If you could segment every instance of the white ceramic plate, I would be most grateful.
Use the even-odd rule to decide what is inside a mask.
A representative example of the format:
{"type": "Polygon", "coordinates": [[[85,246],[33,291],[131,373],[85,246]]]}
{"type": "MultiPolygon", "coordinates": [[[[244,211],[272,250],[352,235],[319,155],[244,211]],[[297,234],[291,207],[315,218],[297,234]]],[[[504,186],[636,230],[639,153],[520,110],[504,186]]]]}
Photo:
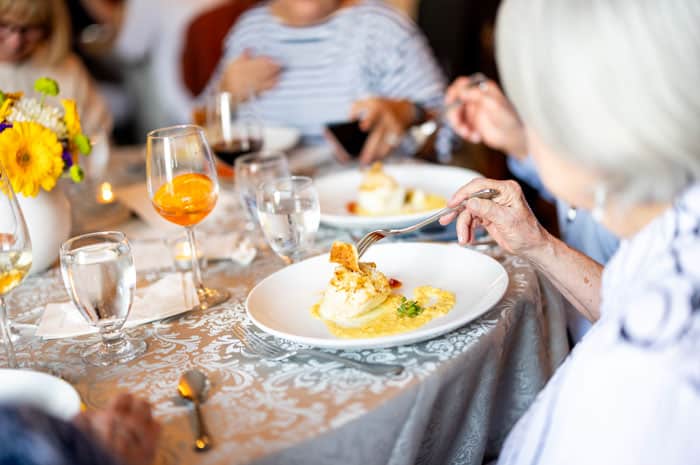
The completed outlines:
{"type": "Polygon", "coordinates": [[[288,340],[318,347],[345,349],[358,349],[388,347],[414,343],[436,337],[456,329],[479,317],[495,305],[502,297],[508,287],[508,274],[500,264],[488,256],[454,245],[418,243],[393,243],[377,245],[371,248],[363,258],[377,263],[378,269],[388,277],[400,280],[403,284],[401,293],[410,297],[417,286],[430,285],[456,293],[456,306],[446,315],[435,319],[419,329],[409,332],[380,338],[350,339],[338,338],[330,333],[323,322],[313,317],[310,312],[311,307],[320,300],[322,294],[332,276],[334,265],[328,262],[328,255],[321,255],[287,267],[271,275],[256,286],[249,295],[246,304],[249,317],[263,331],[288,340]]]}
{"type": "MultiPolygon", "coordinates": [[[[404,227],[417,222],[433,214],[436,210],[412,214],[372,217],[353,215],[347,211],[347,204],[356,200],[359,186],[364,174],[358,169],[353,169],[332,174],[316,179],[315,184],[318,191],[321,207],[321,221],[328,225],[340,228],[357,229],[371,229],[404,227]]],[[[476,172],[462,168],[425,164],[407,164],[405,165],[385,165],[385,171],[392,176],[404,187],[424,190],[425,192],[442,196],[448,199],[461,187],[474,178],[481,176],[476,172]]]]}
{"type": "Polygon", "coordinates": [[[263,130],[263,149],[267,151],[286,151],[295,147],[298,143],[300,139],[300,133],[297,129],[288,127],[265,126],[263,130]]]}
{"type": "Polygon", "coordinates": [[[81,402],[77,391],[69,384],[61,379],[44,373],[27,370],[0,369],[0,404],[15,405],[30,405],[64,420],[70,420],[80,412],[81,402]]]}

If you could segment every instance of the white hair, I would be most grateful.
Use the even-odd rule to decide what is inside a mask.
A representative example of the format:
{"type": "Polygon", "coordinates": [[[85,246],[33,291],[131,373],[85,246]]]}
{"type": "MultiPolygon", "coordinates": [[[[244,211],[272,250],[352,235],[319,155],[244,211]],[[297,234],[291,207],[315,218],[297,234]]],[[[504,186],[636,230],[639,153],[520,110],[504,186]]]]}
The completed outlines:
{"type": "Polygon", "coordinates": [[[559,154],[600,174],[602,182],[609,192],[629,202],[669,201],[691,183],[700,182],[700,0],[505,0],[499,12],[497,28],[497,58],[504,87],[526,125],[559,154]]]}

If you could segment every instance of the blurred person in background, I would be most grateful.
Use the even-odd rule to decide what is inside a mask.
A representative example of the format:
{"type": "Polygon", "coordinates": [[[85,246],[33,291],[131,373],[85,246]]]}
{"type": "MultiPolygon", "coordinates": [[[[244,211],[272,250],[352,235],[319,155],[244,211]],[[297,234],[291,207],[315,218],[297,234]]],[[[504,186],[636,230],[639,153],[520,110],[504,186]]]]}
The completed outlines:
{"type": "Polygon", "coordinates": [[[38,78],[46,76],[56,80],[60,86],[61,97],[75,100],[80,111],[82,123],[88,134],[111,130],[111,116],[103,99],[90,76],[77,56],[70,51],[70,23],[64,0],[0,0],[0,89],[6,92],[22,91],[28,93],[32,93],[34,81],[38,78]]]}
{"type": "Polygon", "coordinates": [[[40,465],[150,465],[155,459],[160,431],[160,424],[152,418],[150,404],[126,394],[115,397],[104,409],[79,414],[71,423],[53,417],[31,407],[4,405],[0,407],[0,464],[40,465]]]}
{"type": "MultiPolygon", "coordinates": [[[[618,249],[619,239],[593,218],[589,212],[572,208],[566,202],[554,198],[543,185],[532,159],[528,153],[525,129],[516,111],[495,82],[489,81],[479,86],[470,87],[468,78],[463,77],[457,79],[447,90],[445,105],[452,105],[458,101],[458,106],[448,113],[448,119],[453,129],[464,139],[473,143],[483,143],[492,148],[508,154],[508,167],[515,176],[537,190],[543,198],[556,203],[559,228],[562,239],[571,247],[582,252],[601,264],[605,265],[618,249]]],[[[579,342],[590,328],[591,322],[569,306],[567,314],[567,322],[573,342],[579,342]]]]}
{"type": "Polygon", "coordinates": [[[219,7],[232,6],[217,13],[214,19],[223,20],[227,30],[251,0],[81,0],[84,7],[92,17],[110,30],[112,35],[110,47],[111,58],[122,64],[128,90],[133,99],[132,111],[136,120],[136,132],[142,138],[152,129],[190,122],[197,96],[203,89],[201,74],[211,75],[211,56],[224,34],[215,32],[221,27],[218,23],[202,34],[203,28],[198,25],[193,32],[190,25],[200,17],[219,7]],[[200,48],[198,57],[193,47],[200,48]],[[190,37],[195,32],[199,37],[190,37]]]}
{"type": "Polygon", "coordinates": [[[406,130],[425,119],[427,113],[440,107],[445,86],[445,80],[422,34],[409,18],[382,2],[375,0],[272,0],[245,13],[236,24],[227,40],[225,55],[212,87],[231,92],[244,99],[251,94],[256,95],[255,109],[264,122],[296,127],[300,130],[306,143],[317,144],[323,142],[324,126],[328,123],[359,119],[361,127],[369,136],[360,155],[361,161],[366,163],[385,157],[402,143],[405,151],[414,151],[406,130]]]}

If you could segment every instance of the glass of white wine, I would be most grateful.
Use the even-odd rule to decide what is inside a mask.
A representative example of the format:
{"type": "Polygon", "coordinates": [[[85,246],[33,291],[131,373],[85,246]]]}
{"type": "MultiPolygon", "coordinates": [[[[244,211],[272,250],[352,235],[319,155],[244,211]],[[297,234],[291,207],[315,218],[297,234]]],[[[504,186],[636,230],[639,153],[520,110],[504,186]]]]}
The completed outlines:
{"type": "Polygon", "coordinates": [[[82,353],[83,360],[96,366],[107,366],[132,360],[143,354],[148,346],[144,340],[133,340],[125,337],[122,328],[129,315],[133,303],[136,281],[136,275],[131,246],[125,235],[120,232],[99,232],[80,236],[70,239],[63,244],[60,251],[61,272],[66,289],[72,301],[89,324],[97,328],[101,337],[101,342],[87,347],[82,353]]]}
{"type": "Polygon", "coordinates": [[[293,176],[266,182],[260,185],[257,192],[257,206],[259,222],[265,237],[272,250],[288,264],[299,261],[312,247],[320,224],[320,206],[317,192],[310,178],[293,176]]]}
{"type": "Polygon", "coordinates": [[[0,330],[6,353],[8,368],[17,368],[17,363],[9,327],[7,309],[5,301],[6,296],[21,283],[31,267],[32,261],[30,236],[22,213],[6,173],[0,164],[0,330]]]}

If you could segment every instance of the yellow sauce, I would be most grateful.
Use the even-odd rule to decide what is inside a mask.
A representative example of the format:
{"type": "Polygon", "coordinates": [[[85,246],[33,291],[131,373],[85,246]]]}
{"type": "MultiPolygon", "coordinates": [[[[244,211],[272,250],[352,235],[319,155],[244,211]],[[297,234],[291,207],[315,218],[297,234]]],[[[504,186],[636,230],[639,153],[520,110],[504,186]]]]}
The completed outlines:
{"type": "MultiPolygon", "coordinates": [[[[421,208],[417,208],[409,203],[406,203],[399,211],[393,214],[410,214],[441,209],[447,206],[447,200],[441,196],[433,194],[425,194],[425,201],[421,208]]],[[[382,216],[386,215],[386,212],[378,213],[373,213],[363,209],[357,204],[356,210],[356,214],[360,216],[382,216]]]]}
{"type": "Polygon", "coordinates": [[[377,317],[361,326],[355,327],[346,327],[321,318],[319,312],[320,303],[313,306],[311,312],[313,316],[323,321],[331,333],[337,337],[350,339],[382,337],[408,332],[419,328],[436,318],[446,314],[455,306],[455,295],[451,292],[428,286],[422,286],[415,289],[413,298],[423,308],[423,312],[414,317],[403,316],[396,311],[401,304],[403,295],[391,294],[384,302],[371,312],[377,312],[377,317]]]}

